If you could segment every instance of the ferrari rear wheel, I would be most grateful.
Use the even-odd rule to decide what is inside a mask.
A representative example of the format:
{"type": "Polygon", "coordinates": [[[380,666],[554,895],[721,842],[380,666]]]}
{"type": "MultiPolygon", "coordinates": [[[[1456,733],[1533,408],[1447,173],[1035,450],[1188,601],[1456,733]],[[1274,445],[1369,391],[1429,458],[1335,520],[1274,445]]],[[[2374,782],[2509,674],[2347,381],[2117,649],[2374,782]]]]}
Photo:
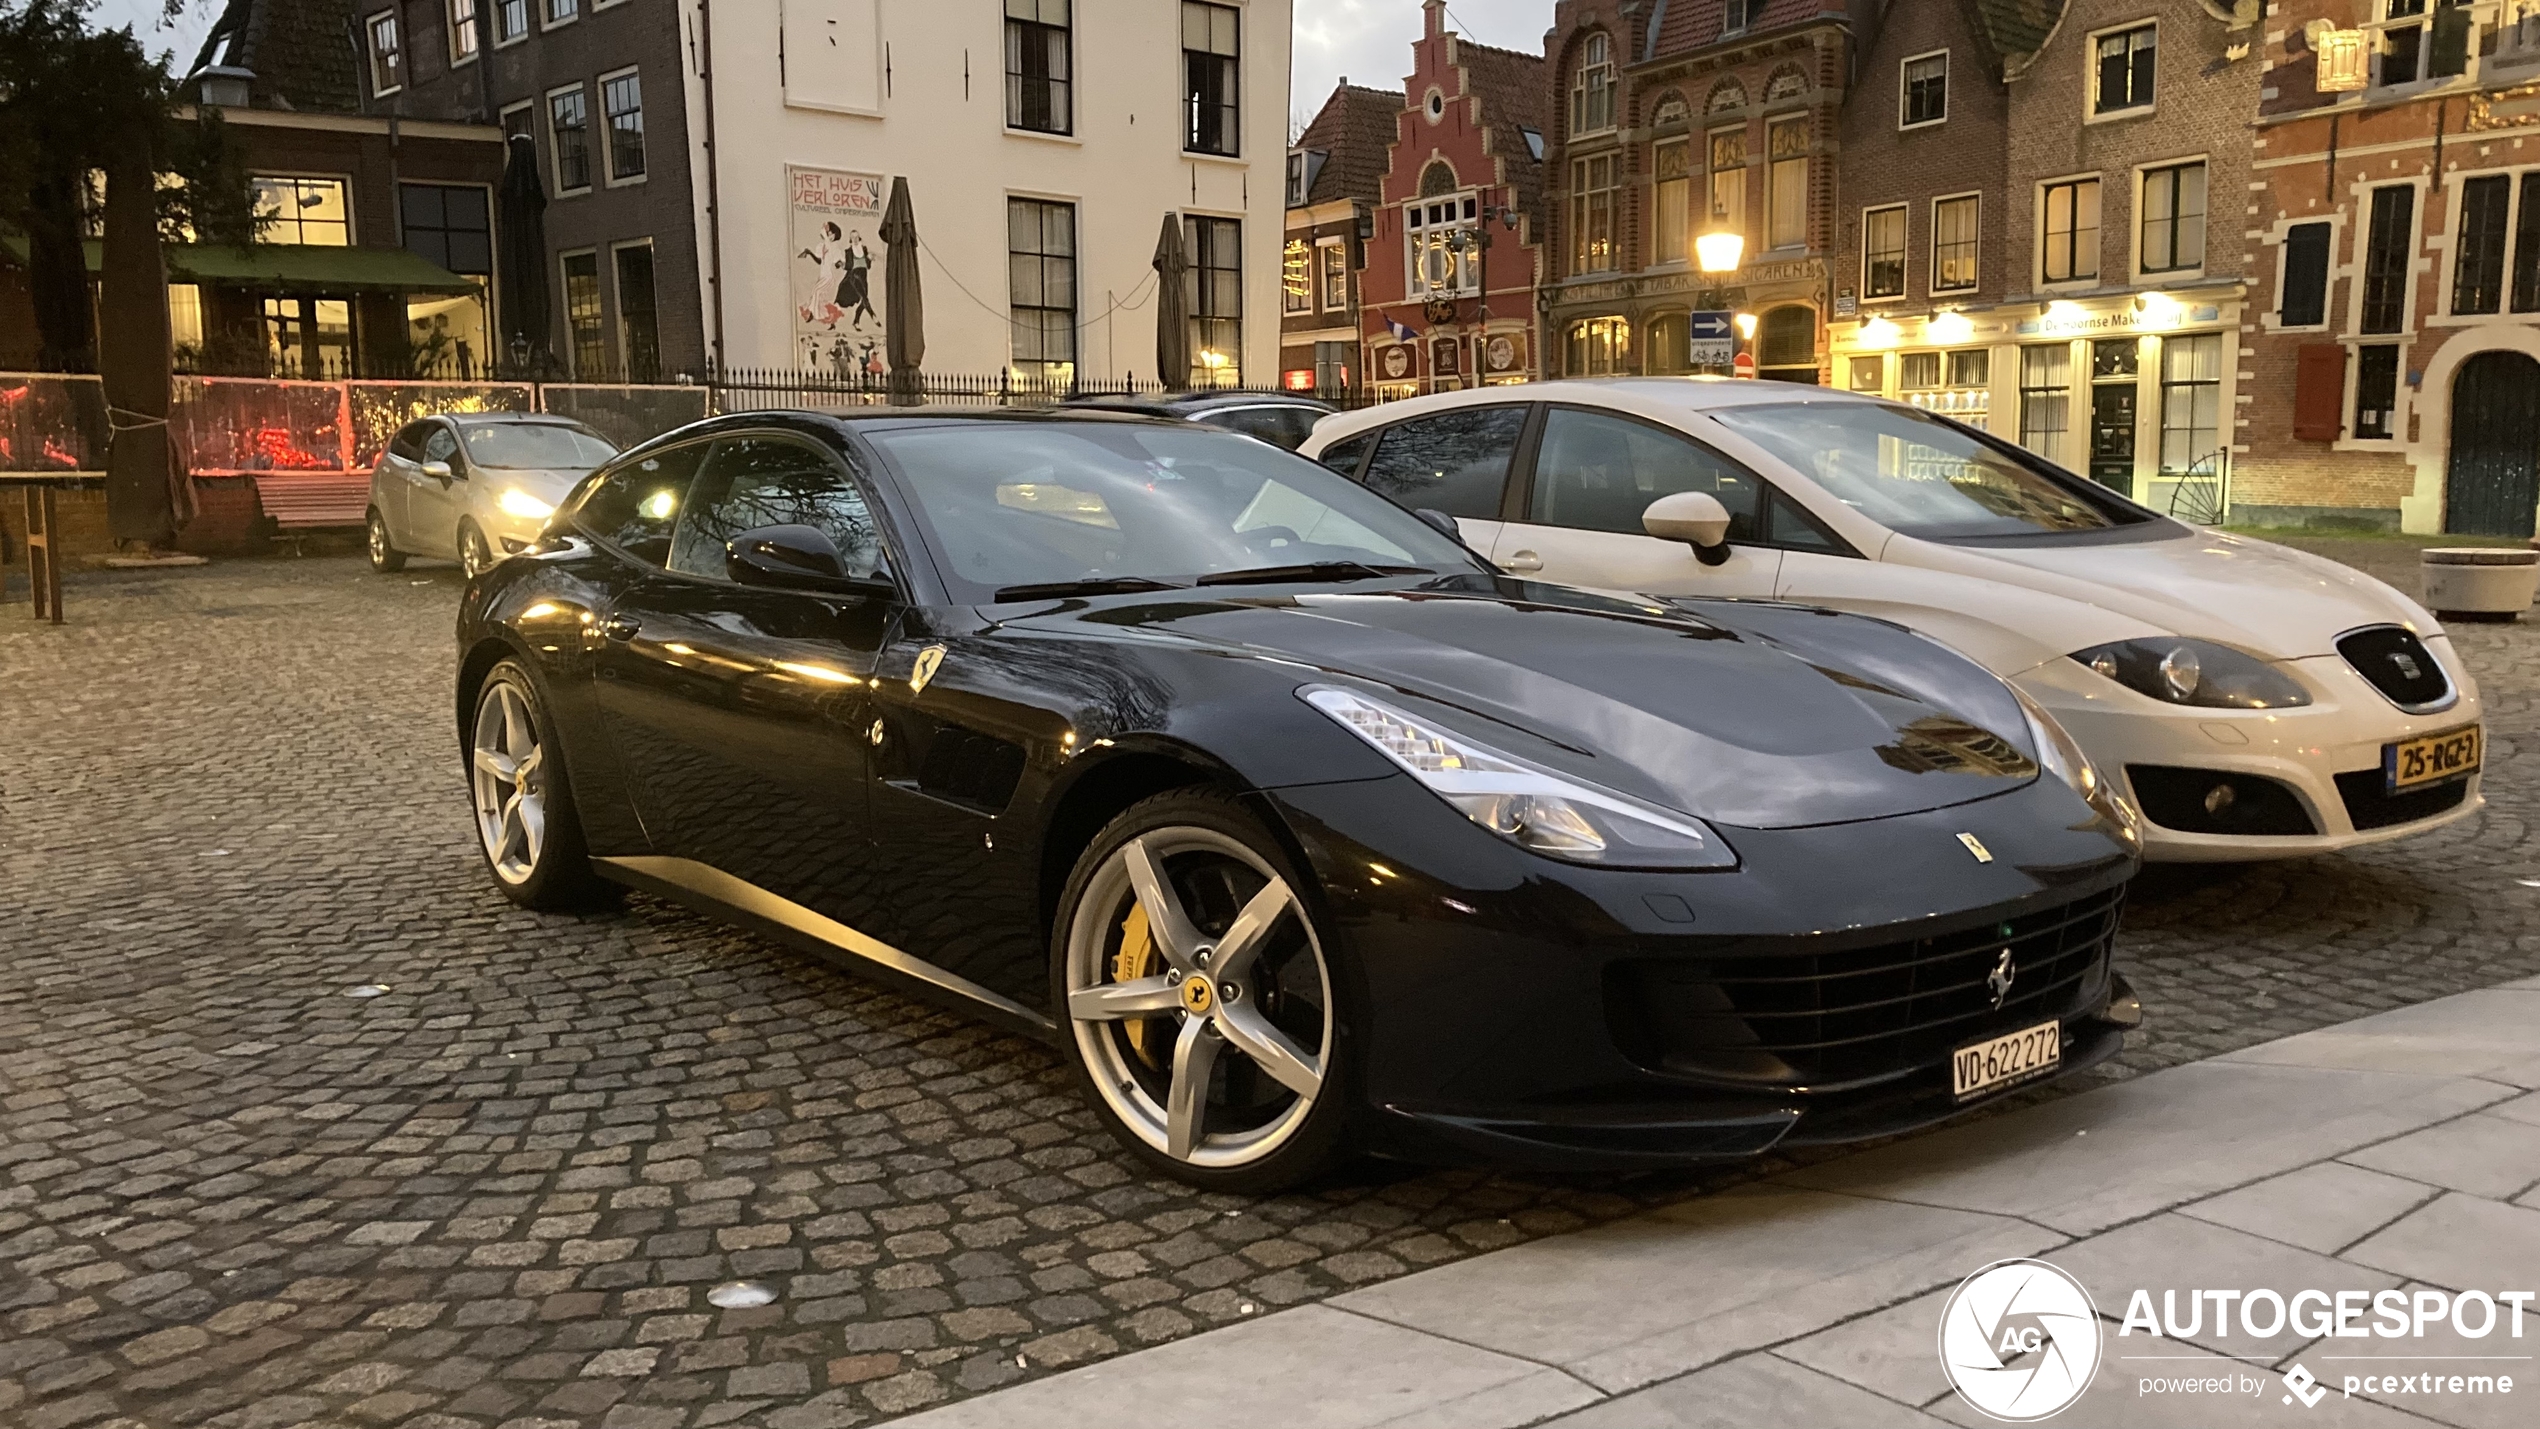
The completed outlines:
{"type": "Polygon", "coordinates": [[[1258,1194],[1285,1188],[1324,1170],[1340,1155],[1346,1118],[1331,960],[1299,883],[1278,843],[1232,797],[1210,791],[1158,795],[1126,811],[1099,835],[1077,864],[1059,913],[1054,988],[1070,1029],[1065,1043],[1097,1109],[1123,1144],[1180,1179],[1212,1189],[1258,1194]]]}

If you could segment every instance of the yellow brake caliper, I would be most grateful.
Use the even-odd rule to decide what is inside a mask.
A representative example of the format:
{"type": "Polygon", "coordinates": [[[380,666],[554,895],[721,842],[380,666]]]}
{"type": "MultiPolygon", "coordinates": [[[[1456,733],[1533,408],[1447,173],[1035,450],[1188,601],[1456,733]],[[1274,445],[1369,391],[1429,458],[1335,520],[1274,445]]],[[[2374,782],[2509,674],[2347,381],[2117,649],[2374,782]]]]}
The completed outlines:
{"type": "MultiPolygon", "coordinates": [[[[1113,977],[1116,983],[1128,983],[1148,976],[1155,961],[1155,950],[1145,908],[1133,901],[1131,910],[1123,923],[1120,947],[1114,958],[1113,977]]],[[[1132,1050],[1151,1069],[1158,1065],[1148,1046],[1150,1028],[1149,1019],[1133,1018],[1126,1022],[1125,1031],[1132,1050]]]]}

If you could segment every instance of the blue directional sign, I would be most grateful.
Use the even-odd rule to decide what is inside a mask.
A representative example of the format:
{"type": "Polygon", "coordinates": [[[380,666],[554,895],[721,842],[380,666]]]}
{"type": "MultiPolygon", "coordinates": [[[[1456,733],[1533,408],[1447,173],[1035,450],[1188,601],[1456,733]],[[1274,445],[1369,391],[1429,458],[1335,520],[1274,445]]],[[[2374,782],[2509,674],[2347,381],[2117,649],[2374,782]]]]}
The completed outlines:
{"type": "Polygon", "coordinates": [[[1727,311],[1705,310],[1688,313],[1688,359],[1695,368],[1725,367],[1733,361],[1735,354],[1733,314],[1727,311]]]}
{"type": "Polygon", "coordinates": [[[1713,339],[1730,339],[1733,333],[1732,312],[1711,310],[1691,312],[1688,316],[1690,335],[1694,340],[1713,339]]]}

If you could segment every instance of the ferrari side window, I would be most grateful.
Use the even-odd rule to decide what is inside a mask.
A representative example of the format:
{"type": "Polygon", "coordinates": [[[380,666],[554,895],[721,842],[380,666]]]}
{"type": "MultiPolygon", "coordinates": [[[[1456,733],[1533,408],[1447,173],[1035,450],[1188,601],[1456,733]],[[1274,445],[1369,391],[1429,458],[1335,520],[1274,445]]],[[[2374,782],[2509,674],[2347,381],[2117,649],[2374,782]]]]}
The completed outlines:
{"type": "Polygon", "coordinates": [[[1385,429],[1363,479],[1368,487],[1408,509],[1436,509],[1450,516],[1497,520],[1511,460],[1526,422],[1526,407],[1515,404],[1453,409],[1409,420],[1385,429]]]}
{"type": "Polygon", "coordinates": [[[663,564],[669,555],[674,527],[708,443],[698,442],[655,453],[611,470],[587,490],[575,512],[576,523],[589,534],[653,565],[663,564]]]}
{"type": "Polygon", "coordinates": [[[860,577],[881,574],[886,568],[877,528],[862,494],[836,461],[802,443],[774,438],[745,438],[718,442],[697,481],[670,544],[668,568],[689,575],[726,580],[728,542],[748,530],[771,525],[809,525],[826,533],[837,548],[848,573],[860,577]]]}
{"type": "Polygon", "coordinates": [[[1577,408],[1555,407],[1548,413],[1536,461],[1529,519],[1538,524],[1642,535],[1644,512],[1658,498],[1689,491],[1716,496],[1731,517],[1729,539],[1735,544],[1755,541],[1762,484],[1751,474],[1690,440],[1638,420],[1577,408]]]}

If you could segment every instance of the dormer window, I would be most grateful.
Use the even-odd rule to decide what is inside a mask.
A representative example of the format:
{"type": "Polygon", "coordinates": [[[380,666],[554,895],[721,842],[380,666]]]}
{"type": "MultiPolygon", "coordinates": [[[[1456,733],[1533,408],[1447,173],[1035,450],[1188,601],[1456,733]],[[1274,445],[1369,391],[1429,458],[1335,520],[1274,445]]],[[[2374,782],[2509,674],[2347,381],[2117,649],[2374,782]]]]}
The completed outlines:
{"type": "Polygon", "coordinates": [[[1614,127],[1614,73],[1608,36],[1599,32],[1586,38],[1571,94],[1571,131],[1574,136],[1611,131],[1614,127]]]}
{"type": "Polygon", "coordinates": [[[1746,31],[1763,8],[1767,0],[1727,0],[1724,9],[1723,36],[1740,35],[1746,31]]]}

